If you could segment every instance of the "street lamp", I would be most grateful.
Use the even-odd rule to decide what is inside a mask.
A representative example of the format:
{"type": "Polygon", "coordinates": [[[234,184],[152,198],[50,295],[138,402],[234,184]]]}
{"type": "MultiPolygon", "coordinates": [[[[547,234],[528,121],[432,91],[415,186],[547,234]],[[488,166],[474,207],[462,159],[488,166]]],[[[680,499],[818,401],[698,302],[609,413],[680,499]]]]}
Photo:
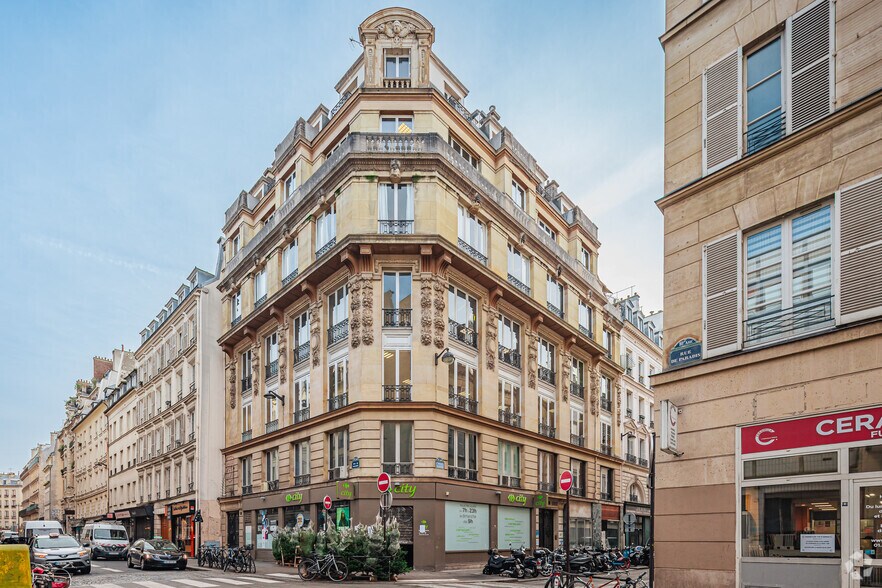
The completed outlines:
{"type": "Polygon", "coordinates": [[[450,351],[448,347],[443,350],[437,354],[435,354],[435,365],[438,366],[439,359],[445,364],[449,365],[453,363],[455,359],[453,355],[450,351]]]}
{"type": "Polygon", "coordinates": [[[283,409],[285,405],[285,397],[278,394],[274,391],[269,391],[264,394],[264,398],[271,399],[275,399],[281,401],[283,409]]]}

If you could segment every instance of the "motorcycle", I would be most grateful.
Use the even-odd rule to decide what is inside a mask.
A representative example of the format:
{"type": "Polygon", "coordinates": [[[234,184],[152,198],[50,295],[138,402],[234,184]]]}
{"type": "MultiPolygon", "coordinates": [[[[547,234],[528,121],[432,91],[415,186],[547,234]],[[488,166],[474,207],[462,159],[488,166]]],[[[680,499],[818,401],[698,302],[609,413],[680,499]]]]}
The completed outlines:
{"type": "Polygon", "coordinates": [[[483,575],[495,575],[506,576],[518,579],[524,578],[526,574],[525,568],[517,558],[513,557],[504,557],[499,554],[497,549],[493,548],[487,551],[489,556],[487,564],[483,567],[483,575]]]}
{"type": "Polygon", "coordinates": [[[544,577],[550,576],[553,571],[555,560],[555,553],[545,548],[536,548],[533,553],[537,563],[538,572],[544,577]]]}
{"type": "Polygon", "coordinates": [[[526,555],[526,549],[523,543],[519,549],[510,548],[512,557],[517,559],[525,569],[525,573],[534,578],[538,576],[540,572],[540,565],[536,557],[526,555]]]}

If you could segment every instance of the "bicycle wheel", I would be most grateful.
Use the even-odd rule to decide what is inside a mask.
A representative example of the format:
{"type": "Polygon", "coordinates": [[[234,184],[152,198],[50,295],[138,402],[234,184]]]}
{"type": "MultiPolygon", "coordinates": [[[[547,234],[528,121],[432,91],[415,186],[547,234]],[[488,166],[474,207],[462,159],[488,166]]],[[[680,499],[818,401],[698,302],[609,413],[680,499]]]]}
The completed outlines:
{"type": "Polygon", "coordinates": [[[253,574],[254,573],[256,573],[256,565],[255,561],[253,557],[249,557],[248,559],[249,569],[248,571],[253,574]]]}
{"type": "Polygon", "coordinates": [[[59,582],[67,586],[70,586],[72,579],[70,572],[63,569],[57,568],[51,571],[51,575],[53,584],[59,582]]]}
{"type": "Polygon", "coordinates": [[[328,568],[327,573],[328,577],[333,581],[338,582],[345,580],[349,574],[347,565],[343,562],[335,559],[328,568]]]}
{"type": "Polygon", "coordinates": [[[316,575],[316,563],[313,559],[307,558],[300,559],[298,566],[298,574],[302,580],[306,581],[314,579],[316,575]]]}

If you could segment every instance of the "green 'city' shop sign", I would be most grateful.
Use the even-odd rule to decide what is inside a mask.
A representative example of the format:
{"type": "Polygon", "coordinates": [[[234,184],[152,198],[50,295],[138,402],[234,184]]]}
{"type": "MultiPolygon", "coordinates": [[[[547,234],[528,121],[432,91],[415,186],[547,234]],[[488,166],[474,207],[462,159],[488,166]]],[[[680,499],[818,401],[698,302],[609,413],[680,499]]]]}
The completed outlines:
{"type": "Polygon", "coordinates": [[[527,505],[527,496],[522,494],[516,494],[510,493],[507,497],[508,502],[513,504],[522,505],[527,505]]]}
{"type": "Polygon", "coordinates": [[[409,498],[413,498],[416,492],[417,488],[416,484],[405,483],[394,487],[392,491],[395,494],[399,494],[408,496],[409,498]]]}
{"type": "Polygon", "coordinates": [[[537,494],[534,498],[533,502],[533,506],[537,508],[545,508],[547,505],[547,495],[537,494]]]}
{"type": "Polygon", "coordinates": [[[338,499],[350,499],[354,498],[354,485],[350,482],[337,482],[336,487],[336,494],[338,499]]]}
{"type": "Polygon", "coordinates": [[[300,492],[296,492],[287,494],[286,493],[285,500],[288,503],[293,503],[298,504],[302,503],[303,498],[303,494],[300,492]]]}

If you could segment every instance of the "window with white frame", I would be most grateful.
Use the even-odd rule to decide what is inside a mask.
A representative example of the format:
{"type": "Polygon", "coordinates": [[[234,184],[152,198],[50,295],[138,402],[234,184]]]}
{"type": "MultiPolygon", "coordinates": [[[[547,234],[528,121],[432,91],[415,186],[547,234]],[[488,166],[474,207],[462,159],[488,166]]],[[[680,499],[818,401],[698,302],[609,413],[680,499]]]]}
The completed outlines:
{"type": "Polygon", "coordinates": [[[309,355],[310,333],[309,320],[309,311],[305,311],[295,317],[293,326],[294,340],[294,354],[295,352],[294,362],[298,363],[306,360],[309,355]]]}
{"type": "Polygon", "coordinates": [[[231,297],[231,320],[235,321],[241,318],[241,291],[236,291],[231,297]]]}
{"type": "Polygon", "coordinates": [[[590,251],[583,246],[580,251],[580,256],[579,260],[584,267],[590,271],[593,271],[592,262],[592,256],[590,251]]]}
{"type": "Polygon", "coordinates": [[[509,281],[527,294],[530,295],[530,277],[529,273],[530,263],[529,259],[525,256],[513,245],[509,243],[508,248],[508,273],[509,281]]]}
{"type": "MultiPolygon", "coordinates": [[[[448,365],[449,389],[449,394],[451,403],[462,401],[466,403],[460,408],[468,408],[468,401],[477,403],[477,368],[472,364],[465,362],[459,358],[455,358],[454,362],[448,365]]],[[[476,409],[470,412],[477,412],[476,409]]]]}
{"type": "Polygon", "coordinates": [[[241,354],[240,359],[240,372],[242,375],[242,392],[252,389],[252,352],[250,348],[241,354]]]}
{"type": "Polygon", "coordinates": [[[521,393],[521,388],[519,384],[500,378],[498,382],[498,401],[499,421],[515,427],[521,427],[521,420],[522,416],[521,411],[522,402],[521,393]]]}
{"type": "Polygon", "coordinates": [[[778,36],[750,54],[746,58],[746,118],[747,122],[746,149],[748,154],[758,150],[778,140],[784,135],[785,127],[783,116],[784,90],[782,75],[783,46],[782,37],[778,36]]]}
{"type": "Polygon", "coordinates": [[[458,209],[458,236],[461,245],[464,244],[482,256],[484,256],[486,262],[486,228],[483,222],[476,218],[476,216],[461,206],[458,209]]]}
{"type": "Polygon", "coordinates": [[[302,477],[310,475],[310,451],[309,440],[302,440],[294,444],[294,467],[295,483],[300,482],[305,482],[302,477]]]}
{"type": "Polygon", "coordinates": [[[328,321],[332,328],[337,326],[348,320],[349,303],[348,294],[348,285],[343,285],[328,295],[328,321]]]}
{"type": "MultiPolygon", "coordinates": [[[[243,489],[247,488],[250,490],[252,483],[252,456],[247,456],[240,459],[241,478],[243,489]]],[[[148,487],[150,483],[148,475],[148,487]]]]}
{"type": "Polygon", "coordinates": [[[526,204],[526,193],[524,188],[516,181],[512,179],[511,186],[511,196],[517,206],[523,210],[525,210],[526,204]]]}
{"type": "Polygon", "coordinates": [[[336,203],[334,203],[316,219],[316,250],[317,254],[330,243],[335,242],[336,236],[336,203]]]}
{"type": "Polygon", "coordinates": [[[414,454],[413,441],[413,422],[384,422],[382,426],[382,462],[383,471],[391,474],[412,475],[414,454]]]}
{"type": "Polygon", "coordinates": [[[544,368],[552,372],[555,372],[555,346],[546,340],[540,337],[538,348],[538,364],[540,368],[544,368]]]}
{"type": "Polygon", "coordinates": [[[298,258],[298,240],[294,239],[283,249],[282,264],[283,283],[286,283],[295,276],[298,270],[299,263],[298,258]]]}
{"type": "Polygon", "coordinates": [[[388,53],[385,57],[385,63],[384,76],[387,78],[410,78],[410,60],[409,55],[390,55],[388,53]]]}
{"type": "Polygon", "coordinates": [[[271,423],[278,423],[279,413],[279,406],[278,399],[273,396],[266,396],[264,410],[265,422],[268,426],[271,423]]]}
{"type": "Polygon", "coordinates": [[[539,229],[548,235],[552,240],[556,240],[556,232],[542,219],[538,217],[537,221],[539,229]]]}
{"type": "Polygon", "coordinates": [[[477,302],[475,298],[459,288],[451,284],[448,289],[448,314],[450,335],[456,339],[473,347],[477,347],[477,302]]]}
{"type": "Polygon", "coordinates": [[[285,200],[286,200],[292,197],[297,186],[296,177],[296,171],[292,171],[286,179],[285,182],[285,200]]]}
{"type": "Polygon", "coordinates": [[[254,295],[255,305],[258,305],[267,295],[267,272],[265,268],[255,274],[254,279],[254,295]]]}
{"type": "Polygon", "coordinates": [[[265,337],[265,347],[266,351],[265,364],[265,368],[266,380],[278,374],[278,360],[279,356],[278,339],[278,332],[274,332],[265,337]]]}
{"type": "Polygon", "coordinates": [[[521,325],[510,318],[500,313],[498,321],[498,335],[499,357],[501,361],[516,368],[521,368],[521,350],[520,343],[521,325]]]}
{"type": "Polygon", "coordinates": [[[241,238],[238,233],[232,237],[231,242],[231,247],[232,255],[236,255],[240,251],[241,247],[241,238]]]}
{"type": "Polygon", "coordinates": [[[329,378],[328,383],[329,411],[348,405],[348,356],[345,356],[329,362],[329,378]]]}
{"type": "Polygon", "coordinates": [[[329,470],[338,470],[338,476],[341,468],[346,468],[348,463],[348,429],[342,429],[328,433],[329,457],[329,470]]]}
{"type": "Polygon", "coordinates": [[[383,400],[388,401],[411,401],[411,388],[412,384],[411,373],[411,349],[385,348],[383,352],[383,400]]]}
{"type": "Polygon", "coordinates": [[[593,309],[588,303],[580,299],[578,307],[578,323],[580,331],[585,335],[589,337],[593,336],[593,309]]]}
{"type": "Polygon", "coordinates": [[[557,483],[557,458],[555,454],[550,452],[540,450],[538,453],[538,473],[539,487],[540,491],[550,492],[555,491],[557,483]]]}
{"type": "Polygon", "coordinates": [[[381,119],[381,133],[387,133],[408,134],[413,132],[414,128],[412,115],[406,116],[383,116],[381,119]]]}
{"type": "Polygon", "coordinates": [[[553,275],[549,274],[547,276],[547,303],[550,310],[556,314],[562,317],[564,305],[563,296],[563,285],[557,281],[553,275]]]}
{"type": "Polygon", "coordinates": [[[379,184],[379,197],[378,208],[379,232],[383,234],[409,234],[413,233],[414,214],[413,185],[408,183],[398,184],[379,184]]]}
{"type": "Polygon", "coordinates": [[[298,423],[308,419],[310,415],[309,408],[309,374],[307,373],[296,378],[294,382],[293,393],[293,400],[292,409],[294,413],[293,422],[298,423]]]}
{"type": "Polygon", "coordinates": [[[403,272],[385,271],[383,275],[383,300],[384,326],[391,327],[411,327],[412,287],[412,272],[403,272]]]}
{"type": "Polygon", "coordinates": [[[571,380],[570,390],[572,394],[580,398],[584,398],[585,384],[585,366],[583,361],[575,357],[572,359],[571,380]]]}
{"type": "Polygon", "coordinates": [[[453,150],[465,159],[470,165],[476,169],[479,169],[479,162],[480,160],[464,147],[452,136],[449,137],[449,142],[453,150]]]}
{"type": "Polygon", "coordinates": [[[448,476],[453,478],[477,481],[477,466],[478,438],[477,434],[470,431],[448,427],[448,476]]]}
{"type": "Polygon", "coordinates": [[[606,421],[601,421],[600,425],[601,433],[601,451],[611,456],[612,448],[612,424],[606,421]]]}
{"type": "Polygon", "coordinates": [[[264,452],[265,478],[267,482],[278,482],[278,449],[275,448],[264,452]]]}
{"type": "Polygon", "coordinates": [[[539,433],[545,436],[554,438],[556,434],[555,399],[540,393],[538,399],[539,433]]]}
{"type": "Polygon", "coordinates": [[[248,402],[243,402],[241,409],[241,430],[243,434],[250,433],[252,430],[252,404],[249,398],[248,402]]]}
{"type": "Polygon", "coordinates": [[[521,487],[520,474],[521,445],[500,439],[498,443],[498,467],[499,485],[511,487],[521,487]]]}
{"type": "Polygon", "coordinates": [[[581,446],[584,446],[585,425],[584,420],[584,411],[572,406],[570,414],[571,418],[570,425],[571,443],[581,446]]]}

